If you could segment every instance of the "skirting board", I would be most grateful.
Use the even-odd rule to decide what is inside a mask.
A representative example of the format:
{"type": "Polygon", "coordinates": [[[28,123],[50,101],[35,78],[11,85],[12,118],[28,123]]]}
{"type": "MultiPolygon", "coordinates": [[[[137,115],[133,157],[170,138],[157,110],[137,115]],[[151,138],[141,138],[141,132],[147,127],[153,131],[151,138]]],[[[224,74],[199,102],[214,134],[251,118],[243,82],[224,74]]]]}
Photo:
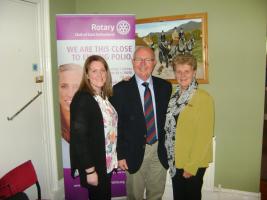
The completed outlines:
{"type": "Polygon", "coordinates": [[[243,191],[229,189],[219,188],[215,187],[213,191],[209,191],[205,190],[202,191],[203,200],[259,200],[261,199],[261,195],[260,193],[256,193],[243,191]]]}
{"type": "MultiPolygon", "coordinates": [[[[260,193],[247,192],[243,191],[228,189],[220,188],[216,188],[215,186],[214,190],[202,190],[202,200],[260,200],[261,195],[260,194],[260,193]]],[[[172,186],[168,185],[166,185],[165,192],[163,198],[163,200],[173,200],[172,191],[172,186]]]]}
{"type": "Polygon", "coordinates": [[[58,183],[58,190],[54,191],[52,195],[52,199],[55,200],[63,200],[65,199],[65,195],[63,194],[65,194],[64,189],[64,180],[63,178],[59,180],[58,183]]]}

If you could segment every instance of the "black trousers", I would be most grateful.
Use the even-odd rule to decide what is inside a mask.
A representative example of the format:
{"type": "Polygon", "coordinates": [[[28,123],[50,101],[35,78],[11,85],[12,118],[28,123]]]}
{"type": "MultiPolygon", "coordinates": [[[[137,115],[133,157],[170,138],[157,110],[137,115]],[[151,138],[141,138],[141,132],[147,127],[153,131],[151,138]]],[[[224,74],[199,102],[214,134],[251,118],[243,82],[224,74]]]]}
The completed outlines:
{"type": "Polygon", "coordinates": [[[186,179],[183,176],[184,169],[176,169],[176,173],[172,180],[173,194],[174,200],[201,200],[201,191],[203,183],[203,177],[205,173],[206,169],[207,168],[199,168],[196,174],[196,175],[186,179]]]}
{"type": "MultiPolygon", "coordinates": [[[[98,177],[99,179],[99,183],[97,186],[93,186],[91,184],[88,188],[88,192],[89,200],[111,200],[111,179],[112,173],[108,173],[106,177],[98,177]]],[[[97,175],[100,176],[102,175],[97,175]]]]}

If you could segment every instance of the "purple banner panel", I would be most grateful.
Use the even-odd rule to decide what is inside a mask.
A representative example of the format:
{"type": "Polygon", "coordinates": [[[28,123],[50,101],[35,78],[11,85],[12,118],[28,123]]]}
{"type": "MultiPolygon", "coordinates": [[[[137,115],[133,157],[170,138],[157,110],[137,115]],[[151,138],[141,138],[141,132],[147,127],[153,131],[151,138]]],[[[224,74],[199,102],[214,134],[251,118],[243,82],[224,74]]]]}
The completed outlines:
{"type": "Polygon", "coordinates": [[[135,20],[134,16],[128,15],[57,15],[56,18],[57,40],[98,40],[131,39],[135,39],[135,20]]]}
{"type": "Polygon", "coordinates": [[[80,186],[80,182],[79,177],[73,179],[71,175],[71,169],[64,168],[64,178],[65,196],[65,200],[88,200],[88,191],[87,189],[80,186]]]}
{"type": "MultiPolygon", "coordinates": [[[[135,15],[56,15],[57,47],[59,82],[59,100],[61,121],[62,149],[62,153],[64,174],[65,200],[88,200],[87,190],[80,186],[79,178],[74,179],[71,177],[69,149],[70,129],[70,125],[69,121],[70,117],[70,103],[75,92],[73,88],[78,88],[81,78],[81,69],[86,58],[91,55],[100,55],[106,59],[111,70],[113,83],[120,81],[126,75],[130,75],[133,73],[131,65],[131,59],[135,46],[135,15]]],[[[125,172],[118,170],[118,172],[113,174],[112,179],[112,197],[126,197],[126,192],[125,182],[126,178],[125,172]]]]}
{"type": "Polygon", "coordinates": [[[112,197],[119,197],[126,196],[126,175],[124,171],[120,170],[118,170],[116,174],[115,171],[112,176],[112,197]]]}
{"type": "MultiPolygon", "coordinates": [[[[88,200],[88,190],[80,186],[80,182],[79,177],[78,177],[74,179],[71,177],[71,169],[64,168],[64,178],[65,196],[65,200],[88,200]]],[[[126,175],[124,171],[118,170],[117,174],[114,172],[112,176],[112,197],[119,197],[126,196],[126,189],[125,185],[126,175]]]]}

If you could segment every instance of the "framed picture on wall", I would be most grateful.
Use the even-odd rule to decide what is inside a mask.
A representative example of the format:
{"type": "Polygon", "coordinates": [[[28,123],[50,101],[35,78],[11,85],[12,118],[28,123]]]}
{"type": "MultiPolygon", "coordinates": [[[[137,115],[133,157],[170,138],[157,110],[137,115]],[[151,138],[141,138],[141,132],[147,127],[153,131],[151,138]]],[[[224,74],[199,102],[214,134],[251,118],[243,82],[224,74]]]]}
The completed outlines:
{"type": "Polygon", "coordinates": [[[154,51],[158,62],[153,72],[153,75],[166,79],[173,83],[176,83],[173,72],[171,63],[176,54],[192,53],[197,59],[197,77],[198,83],[208,83],[208,53],[207,30],[207,13],[196,13],[194,14],[190,14],[171,16],[148,18],[136,20],[136,46],[150,46],[154,51]]]}

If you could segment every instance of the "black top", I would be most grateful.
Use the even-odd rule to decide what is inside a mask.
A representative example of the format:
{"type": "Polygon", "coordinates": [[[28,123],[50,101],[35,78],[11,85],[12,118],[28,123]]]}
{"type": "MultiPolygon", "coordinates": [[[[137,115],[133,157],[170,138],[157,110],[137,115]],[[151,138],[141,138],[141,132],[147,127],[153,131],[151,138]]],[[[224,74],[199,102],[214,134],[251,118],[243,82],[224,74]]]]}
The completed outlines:
{"type": "Polygon", "coordinates": [[[100,176],[97,177],[101,180],[102,175],[107,174],[106,169],[105,139],[104,130],[103,117],[99,106],[97,102],[93,96],[89,92],[83,91],[78,91],[74,96],[71,103],[70,108],[70,156],[72,175],[74,178],[74,173],[77,168],[79,171],[82,186],[87,187],[85,169],[89,168],[94,166],[96,171],[100,176]]]}

